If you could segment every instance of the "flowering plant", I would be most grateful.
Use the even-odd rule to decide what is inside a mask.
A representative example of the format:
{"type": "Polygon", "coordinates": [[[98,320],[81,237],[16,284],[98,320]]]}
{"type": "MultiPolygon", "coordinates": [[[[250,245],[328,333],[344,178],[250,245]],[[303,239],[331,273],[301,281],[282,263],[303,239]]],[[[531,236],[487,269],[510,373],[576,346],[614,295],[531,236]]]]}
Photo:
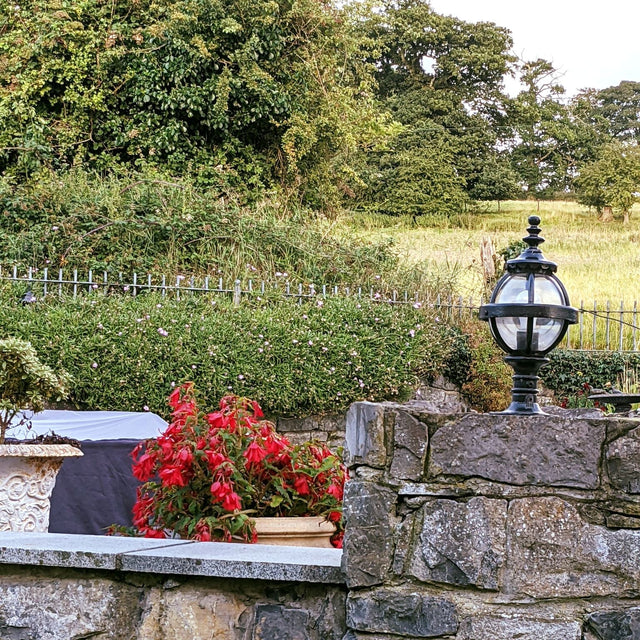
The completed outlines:
{"type": "Polygon", "coordinates": [[[138,535],[163,538],[172,535],[203,541],[256,541],[255,525],[251,516],[324,516],[338,526],[333,541],[335,546],[341,546],[341,513],[343,489],[347,473],[339,458],[323,444],[310,442],[295,446],[276,431],[273,424],[265,419],[259,406],[255,401],[230,395],[221,399],[218,412],[206,413],[199,409],[193,383],[187,383],[173,390],[168,400],[172,410],[172,421],[162,435],[139,444],[132,453],[134,459],[133,474],[142,481],[133,510],[133,524],[138,535]]]}

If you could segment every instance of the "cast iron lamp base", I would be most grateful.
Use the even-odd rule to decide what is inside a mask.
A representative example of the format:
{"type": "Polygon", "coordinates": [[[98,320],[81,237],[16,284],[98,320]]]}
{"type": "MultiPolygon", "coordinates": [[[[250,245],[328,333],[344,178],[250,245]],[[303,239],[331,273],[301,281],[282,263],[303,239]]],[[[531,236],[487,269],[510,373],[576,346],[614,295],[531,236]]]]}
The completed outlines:
{"type": "Polygon", "coordinates": [[[505,411],[495,413],[499,414],[522,415],[547,415],[540,407],[536,401],[538,393],[537,385],[539,378],[537,374],[544,365],[550,362],[549,358],[526,356],[506,356],[503,360],[514,369],[513,382],[513,388],[511,389],[512,401],[509,407],[505,411]]]}

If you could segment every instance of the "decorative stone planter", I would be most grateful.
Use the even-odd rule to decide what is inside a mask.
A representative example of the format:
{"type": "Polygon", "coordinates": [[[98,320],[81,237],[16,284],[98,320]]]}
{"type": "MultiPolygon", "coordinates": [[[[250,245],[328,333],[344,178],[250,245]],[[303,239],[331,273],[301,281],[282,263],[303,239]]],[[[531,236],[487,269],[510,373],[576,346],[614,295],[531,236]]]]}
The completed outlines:
{"type": "Polygon", "coordinates": [[[78,448],[65,444],[2,444],[0,448],[0,531],[22,531],[47,532],[49,523],[50,498],[58,472],[65,458],[84,455],[78,448]]]}
{"type": "Polygon", "coordinates": [[[329,548],[333,547],[330,540],[336,529],[334,524],[327,521],[322,517],[260,517],[254,518],[256,525],[256,530],[259,544],[298,546],[329,548]]]}

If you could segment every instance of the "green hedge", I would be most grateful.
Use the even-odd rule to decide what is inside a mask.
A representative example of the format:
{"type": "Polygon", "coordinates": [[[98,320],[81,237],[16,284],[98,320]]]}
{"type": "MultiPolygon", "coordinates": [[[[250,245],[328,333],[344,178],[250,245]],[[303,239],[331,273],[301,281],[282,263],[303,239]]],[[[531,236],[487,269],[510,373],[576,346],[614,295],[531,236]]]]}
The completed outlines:
{"type": "Polygon", "coordinates": [[[559,395],[573,395],[582,389],[585,383],[596,388],[602,388],[608,383],[615,385],[618,379],[626,373],[640,370],[640,353],[620,352],[556,350],[549,355],[551,363],[542,369],[540,375],[545,385],[559,395]]]}
{"type": "Polygon", "coordinates": [[[71,402],[85,409],[142,411],[144,407],[166,416],[165,399],[174,384],[192,379],[210,404],[229,391],[254,398],[271,414],[301,416],[316,413],[344,411],[353,401],[366,400],[406,399],[420,378],[428,379],[453,367],[460,341],[452,339],[452,330],[429,318],[423,310],[348,299],[330,299],[299,305],[294,302],[258,303],[234,307],[224,300],[197,296],[177,301],[150,294],[133,297],[94,294],[62,302],[50,298],[25,307],[20,306],[15,286],[0,293],[0,337],[14,336],[30,340],[44,362],[73,375],[71,402]]]}

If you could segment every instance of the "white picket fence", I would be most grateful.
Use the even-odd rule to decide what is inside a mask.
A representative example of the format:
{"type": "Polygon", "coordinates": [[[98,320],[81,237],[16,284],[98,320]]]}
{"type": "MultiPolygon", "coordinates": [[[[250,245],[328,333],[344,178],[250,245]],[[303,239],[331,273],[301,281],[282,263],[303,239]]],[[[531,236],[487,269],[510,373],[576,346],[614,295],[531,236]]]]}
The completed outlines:
{"type": "MultiPolygon", "coordinates": [[[[417,293],[393,289],[347,285],[293,283],[281,275],[271,281],[237,280],[226,283],[223,278],[185,276],[145,275],[87,271],[84,275],[75,269],[66,272],[62,269],[4,267],[0,266],[0,281],[22,283],[37,296],[76,296],[89,294],[136,295],[152,292],[178,299],[195,294],[223,295],[230,297],[237,306],[252,296],[275,292],[284,297],[294,298],[300,301],[339,296],[351,296],[390,304],[411,305],[417,308],[437,309],[444,320],[455,321],[475,316],[483,300],[439,295],[434,298],[426,298],[417,293]]],[[[595,301],[587,306],[582,300],[579,306],[579,322],[569,328],[563,347],[581,350],[638,351],[640,340],[640,327],[638,323],[638,304],[634,301],[630,308],[622,302],[616,306],[609,301],[599,302],[595,301]]]]}

